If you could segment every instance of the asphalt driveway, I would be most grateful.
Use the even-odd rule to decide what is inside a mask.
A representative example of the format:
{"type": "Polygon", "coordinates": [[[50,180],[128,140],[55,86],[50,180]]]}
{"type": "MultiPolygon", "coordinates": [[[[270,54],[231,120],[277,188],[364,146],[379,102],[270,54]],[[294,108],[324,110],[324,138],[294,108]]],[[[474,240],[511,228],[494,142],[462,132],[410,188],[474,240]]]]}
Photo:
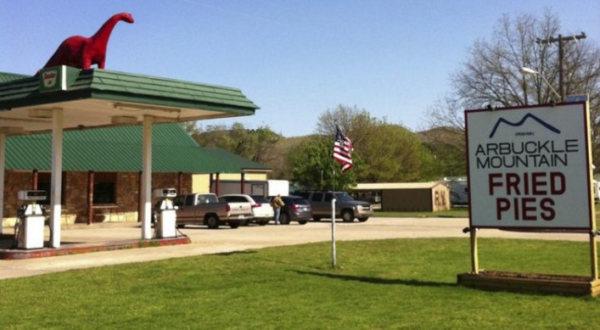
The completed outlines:
{"type": "MultiPolygon", "coordinates": [[[[16,260],[0,260],[0,279],[23,277],[68,270],[127,263],[142,262],[156,260],[245,250],[276,246],[292,245],[331,240],[331,221],[323,221],[319,223],[311,222],[305,225],[292,224],[287,226],[283,225],[251,226],[234,229],[224,226],[217,230],[210,230],[205,227],[186,227],[180,231],[191,238],[192,244],[101,252],[36,259],[16,260]]],[[[419,238],[458,237],[467,239],[468,235],[462,233],[462,229],[468,225],[468,219],[430,218],[373,218],[364,223],[336,223],[336,240],[363,240],[401,238],[419,238]]],[[[100,228],[93,228],[62,230],[62,241],[95,243],[122,240],[137,239],[141,237],[141,229],[137,226],[111,226],[100,228]]],[[[481,230],[478,237],[495,237],[558,240],[570,240],[585,241],[589,239],[587,234],[560,234],[522,233],[494,230],[481,230]]]]}

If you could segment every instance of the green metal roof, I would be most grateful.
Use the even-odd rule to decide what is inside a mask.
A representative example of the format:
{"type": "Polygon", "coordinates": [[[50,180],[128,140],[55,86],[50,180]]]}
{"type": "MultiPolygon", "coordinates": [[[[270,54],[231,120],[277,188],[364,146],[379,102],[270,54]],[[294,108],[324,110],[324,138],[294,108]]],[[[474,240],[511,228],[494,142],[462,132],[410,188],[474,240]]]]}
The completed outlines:
{"type": "Polygon", "coordinates": [[[56,93],[39,93],[40,78],[35,76],[29,77],[11,74],[0,74],[0,110],[9,110],[15,108],[50,104],[52,103],[73,101],[90,98],[103,100],[139,103],[151,105],[224,112],[242,115],[252,115],[258,107],[251,101],[238,89],[149,76],[97,69],[76,71],[78,75],[74,82],[67,90],[56,93]]]}
{"type": "MultiPolygon", "coordinates": [[[[142,126],[121,126],[115,127],[67,131],[63,135],[63,171],[128,172],[137,172],[142,170],[142,126]]],[[[268,170],[268,167],[220,149],[206,149],[199,147],[190,135],[178,124],[154,124],[153,129],[152,172],[217,173],[240,173],[245,169],[268,170]]],[[[51,167],[51,133],[6,137],[6,170],[32,170],[49,171],[51,167]]]]}
{"type": "Polygon", "coordinates": [[[0,84],[16,80],[25,78],[28,76],[18,74],[14,74],[10,73],[0,72],[0,84]]]}

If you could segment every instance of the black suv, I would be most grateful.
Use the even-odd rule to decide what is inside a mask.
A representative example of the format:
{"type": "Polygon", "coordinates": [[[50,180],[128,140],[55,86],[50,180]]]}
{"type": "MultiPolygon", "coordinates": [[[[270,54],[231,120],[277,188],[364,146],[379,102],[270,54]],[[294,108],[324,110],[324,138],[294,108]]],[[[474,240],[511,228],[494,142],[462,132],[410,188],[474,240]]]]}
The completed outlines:
{"type": "Polygon", "coordinates": [[[370,203],[362,201],[355,201],[350,195],[345,192],[319,191],[300,191],[293,194],[303,197],[308,200],[312,207],[313,217],[314,221],[319,221],[323,218],[331,218],[331,202],[335,193],[336,201],[335,207],[336,211],[336,218],[341,217],[344,222],[352,222],[357,217],[360,222],[365,222],[373,213],[373,209],[370,203]]]}

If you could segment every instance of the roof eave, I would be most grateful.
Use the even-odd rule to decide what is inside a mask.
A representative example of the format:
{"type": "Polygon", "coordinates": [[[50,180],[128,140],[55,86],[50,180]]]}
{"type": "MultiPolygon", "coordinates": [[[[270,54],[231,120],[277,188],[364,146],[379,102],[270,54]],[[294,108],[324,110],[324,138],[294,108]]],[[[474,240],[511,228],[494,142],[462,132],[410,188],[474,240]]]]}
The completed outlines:
{"type": "Polygon", "coordinates": [[[242,173],[247,174],[256,174],[271,173],[273,169],[269,168],[242,168],[242,173]]]}
{"type": "Polygon", "coordinates": [[[214,104],[206,102],[191,101],[168,98],[161,98],[149,96],[145,96],[141,97],[134,94],[120,93],[108,91],[92,91],[90,94],[90,98],[108,101],[123,102],[138,103],[153,106],[159,106],[179,108],[225,112],[240,116],[247,115],[253,115],[258,108],[257,106],[249,107],[242,107],[225,104],[214,104]]]}
{"type": "Polygon", "coordinates": [[[162,78],[130,74],[118,72],[94,69],[95,70],[75,70],[70,72],[77,72],[77,77],[72,85],[70,90],[46,93],[40,93],[40,77],[33,76],[0,83],[0,110],[11,110],[17,108],[35,106],[86,99],[99,99],[109,101],[125,101],[151,105],[176,107],[194,110],[206,110],[231,113],[233,115],[252,115],[259,107],[243,95],[240,90],[233,88],[186,82],[162,78]],[[146,93],[140,92],[133,88],[129,89],[127,79],[139,79],[145,83],[138,83],[146,87],[146,93]],[[183,94],[176,92],[180,89],[189,93],[183,94]],[[184,97],[175,97],[178,95],[184,95],[184,97]]]}
{"type": "Polygon", "coordinates": [[[25,98],[21,98],[12,100],[0,101],[0,111],[12,110],[17,108],[37,106],[46,105],[56,103],[66,102],[84,99],[92,98],[92,94],[90,90],[79,90],[66,93],[43,94],[39,94],[25,98]]]}

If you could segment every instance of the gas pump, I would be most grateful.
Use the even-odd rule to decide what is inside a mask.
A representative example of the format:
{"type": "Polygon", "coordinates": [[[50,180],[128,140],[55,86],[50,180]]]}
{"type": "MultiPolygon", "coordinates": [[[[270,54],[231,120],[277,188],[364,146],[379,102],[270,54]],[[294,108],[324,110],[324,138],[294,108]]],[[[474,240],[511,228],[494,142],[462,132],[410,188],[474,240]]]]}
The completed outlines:
{"type": "Polygon", "coordinates": [[[45,211],[42,206],[35,202],[46,200],[46,192],[42,190],[24,190],[22,191],[18,191],[18,200],[26,202],[26,203],[22,205],[17,214],[17,223],[15,226],[15,236],[17,248],[24,249],[35,249],[44,247],[44,239],[45,211]]]}
{"type": "Polygon", "coordinates": [[[176,237],[176,208],[173,203],[172,199],[178,194],[175,188],[165,188],[163,189],[158,189],[154,190],[154,197],[163,199],[157,204],[156,212],[157,216],[155,228],[157,238],[165,238],[176,237]]]}

